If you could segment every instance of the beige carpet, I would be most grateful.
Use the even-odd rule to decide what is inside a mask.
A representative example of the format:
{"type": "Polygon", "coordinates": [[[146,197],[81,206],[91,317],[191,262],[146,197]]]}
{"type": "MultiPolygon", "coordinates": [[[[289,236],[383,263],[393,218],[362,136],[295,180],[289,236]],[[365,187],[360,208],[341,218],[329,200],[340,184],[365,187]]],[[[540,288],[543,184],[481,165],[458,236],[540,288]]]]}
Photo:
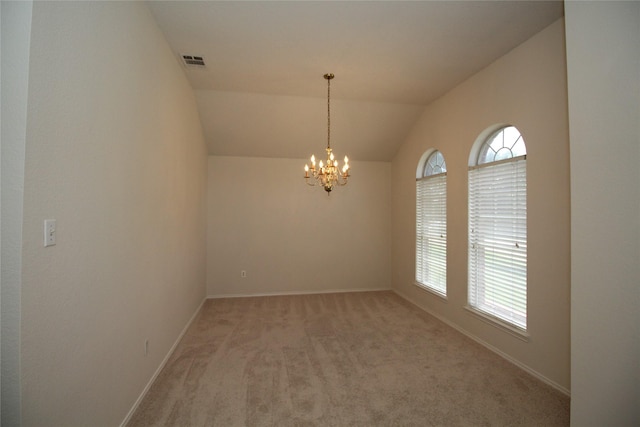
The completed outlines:
{"type": "Polygon", "coordinates": [[[569,398],[538,380],[390,292],[364,292],[294,296],[259,297],[207,300],[198,316],[129,422],[129,426],[496,426],[569,426],[569,398]]]}

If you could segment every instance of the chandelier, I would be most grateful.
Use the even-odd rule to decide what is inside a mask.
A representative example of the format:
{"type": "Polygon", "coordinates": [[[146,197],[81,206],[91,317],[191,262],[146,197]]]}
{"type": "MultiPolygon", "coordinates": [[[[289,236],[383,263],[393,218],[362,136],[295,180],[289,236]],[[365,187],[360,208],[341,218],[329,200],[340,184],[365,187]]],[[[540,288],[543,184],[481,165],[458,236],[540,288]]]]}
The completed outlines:
{"type": "Polygon", "coordinates": [[[318,185],[322,186],[329,196],[335,186],[342,186],[346,185],[348,180],[350,167],[347,156],[344,157],[344,164],[340,170],[339,163],[332,152],[330,145],[330,81],[334,78],[334,74],[325,74],[324,77],[327,81],[328,86],[327,97],[327,146],[326,150],[327,156],[326,163],[320,160],[317,168],[314,154],[311,157],[311,166],[305,163],[305,180],[308,186],[313,186],[318,185]]]}

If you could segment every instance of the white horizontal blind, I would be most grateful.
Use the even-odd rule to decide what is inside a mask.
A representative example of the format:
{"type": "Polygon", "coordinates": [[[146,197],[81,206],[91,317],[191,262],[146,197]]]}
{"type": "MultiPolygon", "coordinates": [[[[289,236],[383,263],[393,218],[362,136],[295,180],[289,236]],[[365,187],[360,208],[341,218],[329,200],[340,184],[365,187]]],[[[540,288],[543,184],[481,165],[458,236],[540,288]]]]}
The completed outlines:
{"type": "Polygon", "coordinates": [[[525,330],[527,323],[527,257],[526,188],[526,156],[507,161],[488,164],[470,169],[469,174],[469,305],[474,308],[525,330]]]}
{"type": "Polygon", "coordinates": [[[416,280],[420,285],[446,296],[446,172],[417,180],[416,233],[416,280]]]}

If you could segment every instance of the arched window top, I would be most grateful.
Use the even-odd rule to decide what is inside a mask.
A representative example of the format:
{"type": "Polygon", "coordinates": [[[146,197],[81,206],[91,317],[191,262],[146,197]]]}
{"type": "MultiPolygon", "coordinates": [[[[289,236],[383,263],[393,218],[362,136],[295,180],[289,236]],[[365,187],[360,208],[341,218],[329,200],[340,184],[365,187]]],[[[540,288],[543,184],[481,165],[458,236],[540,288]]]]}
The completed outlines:
{"type": "Polygon", "coordinates": [[[441,174],[446,172],[446,163],[444,157],[440,151],[436,150],[430,150],[425,153],[419,163],[418,168],[417,179],[441,174]]]}
{"type": "Polygon", "coordinates": [[[444,157],[440,151],[436,150],[430,155],[425,163],[425,166],[423,176],[428,176],[440,174],[446,172],[446,163],[444,157]]]}
{"type": "Polygon", "coordinates": [[[499,129],[490,135],[483,143],[479,151],[476,164],[479,165],[510,159],[526,155],[526,148],[524,140],[517,128],[513,126],[507,126],[499,129]]]}

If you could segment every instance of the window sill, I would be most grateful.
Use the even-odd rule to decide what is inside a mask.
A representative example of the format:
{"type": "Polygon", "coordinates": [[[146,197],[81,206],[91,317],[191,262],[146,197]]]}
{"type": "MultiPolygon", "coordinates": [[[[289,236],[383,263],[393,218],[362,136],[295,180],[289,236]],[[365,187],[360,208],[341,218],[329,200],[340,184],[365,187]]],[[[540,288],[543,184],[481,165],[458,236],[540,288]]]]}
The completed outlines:
{"type": "Polygon", "coordinates": [[[419,282],[415,281],[414,284],[417,287],[421,290],[426,292],[439,298],[445,302],[449,301],[448,300],[446,294],[443,293],[428,287],[424,285],[419,282]]]}
{"type": "Polygon", "coordinates": [[[509,324],[499,319],[478,310],[468,305],[464,307],[468,312],[482,321],[525,342],[530,342],[530,335],[526,331],[519,328],[515,326],[509,324]]]}

